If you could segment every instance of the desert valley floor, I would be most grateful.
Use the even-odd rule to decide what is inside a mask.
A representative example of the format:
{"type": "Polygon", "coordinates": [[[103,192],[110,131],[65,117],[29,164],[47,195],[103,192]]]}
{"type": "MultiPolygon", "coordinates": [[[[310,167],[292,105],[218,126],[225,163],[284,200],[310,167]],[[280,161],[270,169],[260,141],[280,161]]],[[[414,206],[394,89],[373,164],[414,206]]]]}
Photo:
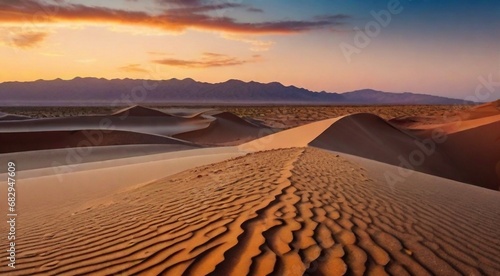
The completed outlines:
{"type": "MultiPolygon", "coordinates": [[[[132,107],[116,110],[14,108],[0,110],[0,198],[7,198],[7,163],[12,160],[17,166],[16,269],[8,267],[8,252],[0,249],[0,274],[11,275],[500,275],[500,101],[473,107],[427,106],[393,107],[342,107],[188,108],[132,107]]],[[[1,239],[7,248],[8,223],[0,224],[1,239]]],[[[7,204],[1,204],[0,212],[7,214],[7,204]]]]}

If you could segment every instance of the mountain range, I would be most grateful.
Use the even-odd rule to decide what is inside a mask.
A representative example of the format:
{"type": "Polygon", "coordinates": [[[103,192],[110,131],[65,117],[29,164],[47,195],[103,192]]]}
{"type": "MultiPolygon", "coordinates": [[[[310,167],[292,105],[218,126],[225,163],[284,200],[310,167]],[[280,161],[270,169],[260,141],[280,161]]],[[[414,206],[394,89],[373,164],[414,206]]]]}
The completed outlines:
{"type": "Polygon", "coordinates": [[[29,82],[8,82],[0,83],[0,106],[24,106],[91,105],[108,105],[125,106],[133,104],[181,104],[194,105],[217,104],[296,104],[318,105],[327,104],[360,105],[377,104],[375,105],[394,104],[468,104],[472,103],[461,100],[443,97],[405,92],[401,93],[392,93],[367,89],[343,93],[316,92],[293,86],[285,86],[278,82],[264,83],[233,80],[215,84],[195,81],[189,78],[181,80],[175,79],[157,81],[153,80],[124,79],[82,78],[78,77],[71,80],[40,80],[29,82]]]}

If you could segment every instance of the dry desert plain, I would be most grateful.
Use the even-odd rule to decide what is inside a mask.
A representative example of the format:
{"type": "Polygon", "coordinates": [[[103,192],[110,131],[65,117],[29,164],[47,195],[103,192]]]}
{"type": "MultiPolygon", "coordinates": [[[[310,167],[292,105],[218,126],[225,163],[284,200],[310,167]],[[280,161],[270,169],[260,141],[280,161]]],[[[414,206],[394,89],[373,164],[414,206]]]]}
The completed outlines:
{"type": "Polygon", "coordinates": [[[94,107],[90,108],[0,108],[0,180],[1,214],[7,214],[7,163],[13,161],[16,167],[15,268],[10,267],[9,223],[1,223],[0,274],[7,275],[490,275],[500,275],[500,101],[477,106],[249,107],[188,108],[145,107],[135,106],[118,110],[94,107]]]}

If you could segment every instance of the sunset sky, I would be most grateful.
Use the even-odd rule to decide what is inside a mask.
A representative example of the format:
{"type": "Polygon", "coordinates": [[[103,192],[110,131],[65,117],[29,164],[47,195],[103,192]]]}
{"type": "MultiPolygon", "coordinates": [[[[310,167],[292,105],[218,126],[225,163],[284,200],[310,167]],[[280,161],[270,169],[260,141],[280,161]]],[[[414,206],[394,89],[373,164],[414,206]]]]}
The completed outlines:
{"type": "Polygon", "coordinates": [[[497,84],[491,100],[500,98],[500,1],[487,1],[363,0],[273,0],[104,0],[22,0],[18,1],[0,0],[0,82],[82,77],[165,79],[189,77],[199,81],[220,82],[230,79],[265,82],[279,81],[286,85],[294,85],[317,91],[342,92],[365,88],[396,92],[406,91],[462,98],[472,94],[481,83],[480,78],[494,80],[497,84]],[[369,38],[360,44],[361,32],[369,38]]]}

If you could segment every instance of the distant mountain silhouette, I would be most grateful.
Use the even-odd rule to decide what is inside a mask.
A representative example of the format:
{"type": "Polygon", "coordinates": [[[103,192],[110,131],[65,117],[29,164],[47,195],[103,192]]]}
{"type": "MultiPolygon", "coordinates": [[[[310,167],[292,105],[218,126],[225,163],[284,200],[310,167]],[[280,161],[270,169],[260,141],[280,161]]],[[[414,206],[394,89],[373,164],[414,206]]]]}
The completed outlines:
{"type": "Polygon", "coordinates": [[[314,92],[306,89],[293,86],[285,86],[277,82],[268,83],[248,82],[233,80],[215,84],[200,82],[190,79],[174,79],[158,81],[148,80],[120,79],[109,80],[101,78],[77,78],[70,80],[39,80],[31,82],[10,82],[0,83],[0,106],[26,105],[106,105],[127,106],[135,104],[235,104],[393,104],[461,104],[470,103],[461,100],[422,94],[406,93],[389,93],[368,89],[339,94],[340,93],[314,92]]]}

